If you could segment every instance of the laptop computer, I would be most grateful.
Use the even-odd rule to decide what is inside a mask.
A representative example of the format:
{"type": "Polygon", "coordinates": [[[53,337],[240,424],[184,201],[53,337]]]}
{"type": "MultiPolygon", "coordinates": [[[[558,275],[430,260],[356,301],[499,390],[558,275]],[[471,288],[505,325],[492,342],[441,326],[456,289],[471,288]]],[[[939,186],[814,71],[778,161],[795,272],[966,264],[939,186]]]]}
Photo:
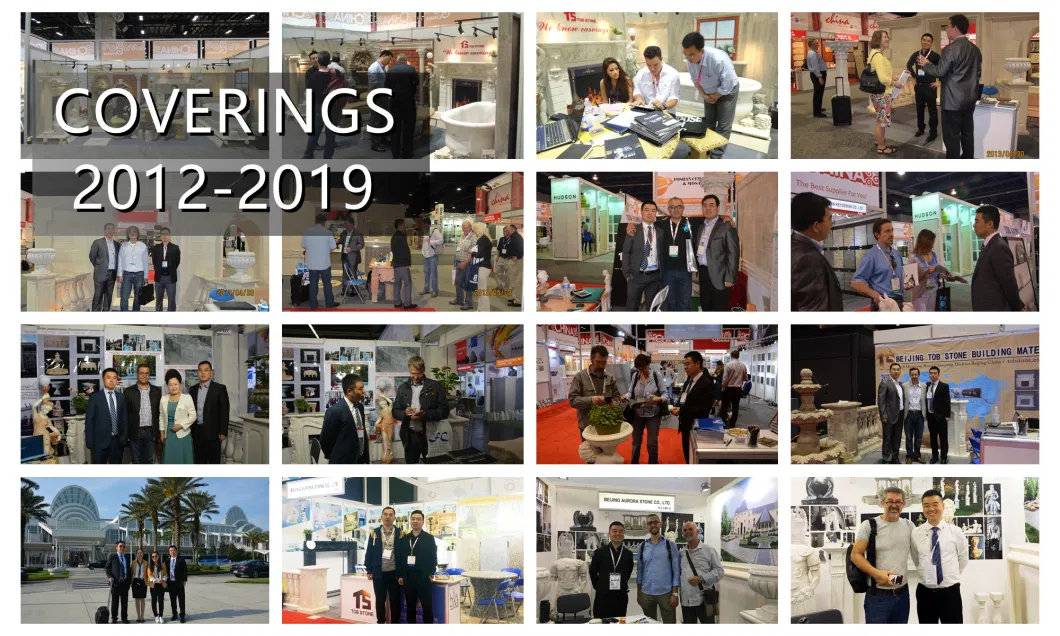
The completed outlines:
{"type": "Polygon", "coordinates": [[[554,121],[538,126],[536,134],[538,153],[560,146],[572,143],[577,140],[580,131],[584,108],[584,104],[576,104],[566,119],[554,121]]]}
{"type": "Polygon", "coordinates": [[[43,435],[21,437],[21,462],[24,463],[32,462],[48,458],[50,456],[44,453],[44,439],[43,435]]]}

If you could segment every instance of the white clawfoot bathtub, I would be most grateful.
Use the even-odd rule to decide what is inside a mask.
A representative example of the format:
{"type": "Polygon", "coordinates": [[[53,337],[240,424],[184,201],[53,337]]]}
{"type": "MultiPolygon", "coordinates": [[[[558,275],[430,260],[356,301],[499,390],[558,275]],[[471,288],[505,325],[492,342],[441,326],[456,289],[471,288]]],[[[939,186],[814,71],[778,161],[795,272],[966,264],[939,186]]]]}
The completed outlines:
{"type": "Polygon", "coordinates": [[[472,103],[442,112],[440,116],[445,128],[445,144],[454,156],[466,156],[470,158],[482,158],[482,150],[493,150],[496,108],[495,102],[480,102],[472,103]]]}
{"type": "MultiPolygon", "coordinates": [[[[679,103],[676,110],[683,114],[703,116],[703,101],[693,83],[688,72],[680,73],[681,86],[679,103]]],[[[752,98],[754,94],[762,89],[761,82],[745,77],[738,77],[739,83],[739,92],[735,114],[734,121],[739,121],[752,111],[752,98]]]]}

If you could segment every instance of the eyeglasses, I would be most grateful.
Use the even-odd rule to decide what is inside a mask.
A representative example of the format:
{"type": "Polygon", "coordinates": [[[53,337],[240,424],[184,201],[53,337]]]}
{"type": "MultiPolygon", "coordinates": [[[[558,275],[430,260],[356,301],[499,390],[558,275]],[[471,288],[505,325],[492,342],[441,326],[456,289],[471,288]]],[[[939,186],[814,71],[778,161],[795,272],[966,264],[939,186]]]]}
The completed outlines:
{"type": "Polygon", "coordinates": [[[669,205],[668,208],[670,210],[680,210],[684,209],[684,205],[669,205]]]}
{"type": "Polygon", "coordinates": [[[904,501],[889,500],[885,500],[883,504],[891,506],[894,505],[900,505],[904,504],[904,501]]]}
{"type": "Polygon", "coordinates": [[[659,521],[648,521],[647,524],[650,525],[661,525],[661,522],[659,521]]]}

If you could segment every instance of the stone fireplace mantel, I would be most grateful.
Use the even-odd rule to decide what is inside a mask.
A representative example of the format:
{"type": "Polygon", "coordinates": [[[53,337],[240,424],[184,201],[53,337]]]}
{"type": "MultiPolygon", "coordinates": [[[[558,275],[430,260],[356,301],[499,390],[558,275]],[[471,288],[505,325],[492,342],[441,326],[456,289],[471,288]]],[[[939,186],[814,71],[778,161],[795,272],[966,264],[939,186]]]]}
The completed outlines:
{"type": "Polygon", "coordinates": [[[482,82],[481,101],[490,102],[496,102],[497,65],[492,64],[457,62],[434,62],[439,81],[439,96],[436,108],[438,113],[451,109],[453,90],[453,81],[459,79],[476,80],[482,82]]]}
{"type": "Polygon", "coordinates": [[[542,51],[547,70],[544,74],[539,74],[546,85],[538,85],[545,111],[541,115],[546,118],[551,114],[559,112],[566,113],[568,104],[572,102],[569,77],[567,71],[568,67],[592,64],[601,64],[605,58],[612,57],[620,61],[625,59],[626,42],[621,40],[612,41],[577,41],[538,43],[537,47],[542,51]]]}

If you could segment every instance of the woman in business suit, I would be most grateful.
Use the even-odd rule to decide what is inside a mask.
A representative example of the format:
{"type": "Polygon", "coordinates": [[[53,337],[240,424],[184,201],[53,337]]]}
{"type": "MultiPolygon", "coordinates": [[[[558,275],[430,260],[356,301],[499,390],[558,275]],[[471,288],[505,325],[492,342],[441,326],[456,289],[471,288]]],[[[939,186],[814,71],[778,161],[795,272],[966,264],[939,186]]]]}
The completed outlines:
{"type": "Polygon", "coordinates": [[[168,574],[165,563],[161,561],[157,552],[152,552],[150,560],[147,569],[147,585],[150,590],[152,603],[152,612],[154,616],[154,622],[159,623],[164,623],[165,597],[165,591],[168,574]]]}
{"type": "Polygon", "coordinates": [[[163,464],[194,464],[193,445],[191,435],[191,427],[196,421],[195,405],[190,395],[181,392],[182,380],[180,373],[172,369],[165,374],[167,390],[161,398],[159,408],[160,415],[159,420],[160,434],[163,445],[163,464]]]}
{"type": "Polygon", "coordinates": [[[136,552],[135,557],[131,565],[132,577],[131,589],[137,616],[136,623],[144,623],[144,617],[145,601],[147,594],[147,587],[146,583],[148,562],[144,558],[143,550],[138,548],[136,552]]]}

